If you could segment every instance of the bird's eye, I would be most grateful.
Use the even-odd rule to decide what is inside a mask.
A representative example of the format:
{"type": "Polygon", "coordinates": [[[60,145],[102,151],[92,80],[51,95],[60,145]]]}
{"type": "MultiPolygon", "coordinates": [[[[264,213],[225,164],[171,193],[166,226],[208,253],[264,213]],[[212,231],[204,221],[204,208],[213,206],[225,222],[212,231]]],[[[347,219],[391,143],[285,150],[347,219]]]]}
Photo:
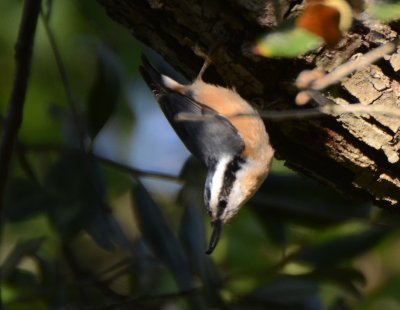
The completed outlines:
{"type": "Polygon", "coordinates": [[[220,200],[218,206],[217,214],[218,218],[221,218],[227,206],[227,202],[224,198],[223,200],[220,200]]]}

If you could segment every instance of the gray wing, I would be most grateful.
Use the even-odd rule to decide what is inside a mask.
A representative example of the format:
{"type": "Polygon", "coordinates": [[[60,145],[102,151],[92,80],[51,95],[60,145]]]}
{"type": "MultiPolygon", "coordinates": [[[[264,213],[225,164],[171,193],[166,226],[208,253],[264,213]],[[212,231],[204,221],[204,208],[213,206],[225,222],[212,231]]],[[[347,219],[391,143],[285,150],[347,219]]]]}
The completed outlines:
{"type": "Polygon", "coordinates": [[[143,65],[139,68],[144,79],[155,96],[161,108],[172,127],[190,152],[209,167],[213,166],[218,158],[223,154],[240,155],[245,147],[243,139],[227,118],[221,115],[214,110],[196,101],[192,97],[174,91],[165,87],[160,73],[153,67],[147,59],[143,56],[143,65]],[[202,121],[176,121],[176,116],[181,112],[193,114],[195,116],[203,116],[201,115],[214,116],[202,121]]]}
{"type": "Polygon", "coordinates": [[[224,154],[240,155],[244,148],[244,141],[235,128],[229,121],[229,120],[212,109],[205,106],[197,102],[190,97],[177,93],[172,92],[159,97],[159,104],[166,117],[177,134],[185,145],[194,156],[203,161],[209,167],[213,166],[218,158],[224,154]],[[203,121],[176,121],[175,118],[181,112],[193,114],[195,116],[212,116],[207,118],[203,121]]]}

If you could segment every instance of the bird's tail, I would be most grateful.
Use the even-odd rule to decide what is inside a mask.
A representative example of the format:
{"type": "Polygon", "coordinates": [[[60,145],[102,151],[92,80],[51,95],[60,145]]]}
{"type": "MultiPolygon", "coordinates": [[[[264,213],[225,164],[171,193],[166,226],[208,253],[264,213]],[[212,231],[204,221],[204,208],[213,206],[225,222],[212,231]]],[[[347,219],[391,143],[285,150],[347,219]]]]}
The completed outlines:
{"type": "Polygon", "coordinates": [[[139,68],[139,70],[143,78],[156,97],[157,97],[162,94],[164,94],[167,90],[164,84],[162,76],[153,66],[149,61],[143,54],[142,57],[142,64],[139,68]]]}

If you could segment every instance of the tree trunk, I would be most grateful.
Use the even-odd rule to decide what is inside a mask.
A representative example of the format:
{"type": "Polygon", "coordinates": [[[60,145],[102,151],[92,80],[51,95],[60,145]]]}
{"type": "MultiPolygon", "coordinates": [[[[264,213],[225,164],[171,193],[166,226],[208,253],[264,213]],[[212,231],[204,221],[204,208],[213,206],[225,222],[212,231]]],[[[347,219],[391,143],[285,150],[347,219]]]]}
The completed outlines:
{"type": "MultiPolygon", "coordinates": [[[[198,50],[205,54],[219,41],[222,47],[216,49],[212,56],[213,66],[206,73],[205,80],[236,88],[241,95],[262,111],[295,108],[294,99],[298,91],[293,84],[297,76],[303,69],[318,67],[327,72],[359,53],[364,53],[396,37],[398,24],[391,27],[371,21],[362,14],[354,21],[352,29],[334,49],[321,48],[316,52],[294,59],[272,59],[256,57],[249,51],[256,38],[288,17],[294,16],[298,10],[297,1],[281,0],[232,0],[228,1],[160,0],[98,0],[106,9],[110,16],[132,32],[134,36],[157,51],[173,66],[190,78],[195,77],[204,61],[194,53],[198,50]]],[[[396,207],[400,198],[400,171],[399,160],[400,120],[381,115],[343,114],[337,117],[332,115],[311,119],[296,119],[281,121],[267,121],[267,128],[276,151],[276,157],[285,160],[287,166],[323,182],[350,196],[368,199],[383,207],[396,207]]],[[[366,105],[378,105],[397,108],[400,91],[397,72],[400,68],[400,55],[396,53],[360,70],[324,93],[337,102],[362,103],[366,105]]]]}

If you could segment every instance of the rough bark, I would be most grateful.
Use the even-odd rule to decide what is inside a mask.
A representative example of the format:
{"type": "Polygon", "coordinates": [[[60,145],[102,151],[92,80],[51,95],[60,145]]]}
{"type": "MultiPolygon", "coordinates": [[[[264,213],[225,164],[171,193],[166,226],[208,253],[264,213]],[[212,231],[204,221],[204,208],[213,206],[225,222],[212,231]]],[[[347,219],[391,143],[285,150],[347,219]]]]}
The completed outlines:
{"type": "MultiPolygon", "coordinates": [[[[294,59],[269,59],[252,56],[249,49],[255,38],[284,19],[294,15],[298,9],[298,1],[282,0],[271,1],[259,0],[201,1],[190,0],[97,0],[104,6],[111,17],[130,30],[135,37],[154,49],[178,70],[190,78],[196,75],[203,62],[202,58],[196,56],[194,50],[201,50],[204,54],[218,41],[222,46],[212,55],[213,67],[208,70],[205,79],[216,83],[235,87],[240,94],[261,110],[294,108],[294,97],[298,91],[294,86],[294,81],[299,72],[306,68],[319,67],[328,72],[340,63],[367,51],[396,37],[398,25],[384,26],[360,15],[355,21],[352,29],[333,51],[323,48],[305,57],[294,59]]],[[[368,199],[380,206],[395,209],[400,199],[400,171],[399,160],[400,120],[380,115],[375,116],[346,114],[339,116],[326,116],[316,119],[302,119],[273,122],[269,120],[266,124],[276,150],[277,157],[284,160],[289,167],[323,182],[350,196],[368,199]]],[[[398,72],[400,68],[400,54],[397,53],[357,72],[326,92],[335,101],[389,106],[397,108],[400,95],[400,88],[398,72]]]]}

